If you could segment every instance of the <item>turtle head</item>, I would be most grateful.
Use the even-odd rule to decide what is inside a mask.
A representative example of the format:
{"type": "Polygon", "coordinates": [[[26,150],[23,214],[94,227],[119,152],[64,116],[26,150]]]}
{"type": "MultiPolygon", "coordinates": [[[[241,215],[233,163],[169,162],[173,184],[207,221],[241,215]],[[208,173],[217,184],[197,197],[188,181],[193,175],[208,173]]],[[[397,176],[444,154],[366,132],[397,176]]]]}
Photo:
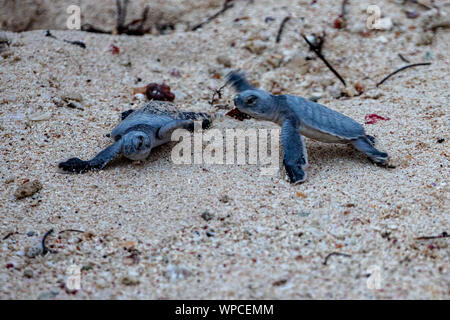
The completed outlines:
{"type": "Polygon", "coordinates": [[[235,105],[239,111],[257,119],[273,121],[277,119],[276,115],[278,114],[276,108],[275,97],[266,91],[258,89],[248,82],[245,78],[244,72],[236,71],[232,71],[227,76],[227,84],[231,84],[239,94],[234,99],[235,105]]]}
{"type": "Polygon", "coordinates": [[[234,98],[235,105],[239,111],[249,115],[257,119],[272,121],[276,118],[276,105],[274,102],[274,96],[264,90],[252,89],[251,90],[247,90],[240,93],[234,98]]]}
{"type": "Polygon", "coordinates": [[[132,131],[126,134],[121,138],[122,142],[122,146],[121,150],[123,155],[127,158],[134,160],[143,160],[147,158],[151,151],[153,142],[151,137],[146,133],[142,131],[136,131],[132,131]]]}

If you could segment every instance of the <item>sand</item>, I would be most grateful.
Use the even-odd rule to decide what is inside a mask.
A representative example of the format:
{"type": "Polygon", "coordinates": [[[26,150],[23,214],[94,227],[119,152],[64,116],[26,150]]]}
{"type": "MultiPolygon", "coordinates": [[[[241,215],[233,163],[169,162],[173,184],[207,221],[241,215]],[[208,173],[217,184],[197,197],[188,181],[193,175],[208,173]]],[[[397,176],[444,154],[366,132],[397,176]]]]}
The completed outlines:
{"type": "MultiPolygon", "coordinates": [[[[332,22],[340,11],[340,2],[297,1],[295,6],[289,1],[237,1],[234,7],[196,33],[182,29],[220,9],[220,5],[197,9],[174,31],[164,35],[129,36],[105,35],[64,30],[51,31],[59,40],[45,36],[45,30],[4,33],[11,43],[0,59],[0,299],[450,299],[449,238],[418,240],[420,236],[437,236],[449,231],[449,142],[448,125],[450,37],[447,29],[437,29],[430,45],[416,44],[421,35],[420,20],[427,10],[414,4],[380,1],[382,16],[393,19],[392,30],[365,32],[367,0],[349,5],[347,28],[335,29],[332,22]],[[272,92],[310,97],[363,123],[366,115],[375,113],[390,120],[365,125],[367,133],[376,136],[381,149],[389,152],[396,169],[378,168],[352,147],[306,140],[309,157],[308,180],[301,185],[290,185],[282,168],[275,176],[262,176],[257,165],[175,165],[170,158],[173,143],[154,150],[146,162],[117,161],[102,171],[76,175],[59,173],[57,163],[70,157],[90,158],[111,142],[105,135],[117,124],[120,112],[145,104],[133,97],[133,89],[151,82],[166,82],[175,93],[177,106],[188,111],[225,112],[208,104],[214,89],[222,86],[226,72],[241,67],[253,82],[272,92]],[[316,34],[327,31],[322,53],[347,81],[347,89],[308,48],[299,33],[316,34]],[[413,62],[432,62],[428,65],[402,71],[377,88],[375,83],[404,64],[398,53],[413,62]],[[42,190],[19,201],[13,194],[24,181],[40,181],[42,190]],[[82,95],[82,110],[56,105],[62,95],[82,95]],[[72,264],[81,269],[81,289],[73,291],[69,284],[72,264]],[[53,229],[45,244],[56,253],[38,254],[43,235],[53,229]],[[274,42],[281,21],[291,14],[279,44],[274,42]],[[421,17],[407,20],[404,9],[419,11],[421,17]],[[65,42],[61,39],[84,41],[86,49],[65,42]],[[120,54],[112,55],[111,44],[120,48],[120,54]],[[231,69],[223,66],[223,60],[229,59],[231,69]],[[344,90],[349,96],[336,98],[344,90]],[[358,96],[355,86],[365,92],[358,96]]],[[[253,120],[239,121],[227,117],[212,126],[222,131],[232,128],[278,128],[275,124],[253,120]]],[[[226,87],[218,104],[231,104],[234,92],[226,87]]]]}

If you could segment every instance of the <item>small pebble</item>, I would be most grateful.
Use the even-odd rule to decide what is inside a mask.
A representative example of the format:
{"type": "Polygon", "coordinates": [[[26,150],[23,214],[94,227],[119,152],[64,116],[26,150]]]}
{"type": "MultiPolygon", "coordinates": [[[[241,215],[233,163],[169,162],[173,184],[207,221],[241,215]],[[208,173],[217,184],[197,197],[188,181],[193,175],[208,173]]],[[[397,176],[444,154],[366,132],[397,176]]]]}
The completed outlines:
{"type": "Polygon", "coordinates": [[[126,276],[121,279],[122,284],[129,286],[134,286],[139,284],[141,282],[136,277],[128,276],[126,276]]]}
{"type": "Polygon", "coordinates": [[[15,192],[15,198],[20,199],[34,195],[36,193],[42,189],[42,184],[37,180],[33,180],[35,181],[29,181],[19,186],[15,192]]]}
{"type": "Polygon", "coordinates": [[[44,292],[40,294],[39,295],[37,299],[40,300],[48,300],[52,299],[57,296],[58,293],[52,292],[44,292]]]}
{"type": "Polygon", "coordinates": [[[34,247],[29,247],[25,248],[25,256],[27,256],[29,258],[34,258],[42,254],[42,248],[36,246],[34,247]]]}
{"type": "Polygon", "coordinates": [[[33,231],[28,231],[27,234],[28,237],[30,237],[34,236],[35,232],[33,231]]]}
{"type": "Polygon", "coordinates": [[[218,56],[217,58],[217,62],[225,67],[230,68],[232,65],[230,58],[226,56],[218,56]]]}
{"type": "Polygon", "coordinates": [[[406,14],[407,18],[411,19],[415,19],[420,16],[420,13],[419,12],[414,10],[415,11],[406,11],[406,14]]]}
{"type": "Polygon", "coordinates": [[[228,203],[231,199],[228,195],[223,195],[219,200],[224,203],[228,203]]]}
{"type": "Polygon", "coordinates": [[[76,92],[72,92],[68,91],[69,92],[65,92],[61,95],[61,99],[67,102],[69,101],[73,101],[82,102],[83,100],[83,99],[82,95],[76,92]]]}
{"type": "Polygon", "coordinates": [[[28,117],[29,120],[34,121],[43,121],[48,120],[51,118],[52,114],[49,112],[35,112],[37,113],[30,114],[28,117]]]}
{"type": "Polygon", "coordinates": [[[29,269],[26,269],[24,272],[24,276],[27,278],[32,278],[33,276],[33,271],[29,269]]]}
{"type": "Polygon", "coordinates": [[[203,212],[201,216],[205,221],[209,221],[213,219],[213,214],[212,214],[208,211],[204,211],[206,212],[203,212]]]}
{"type": "Polygon", "coordinates": [[[9,184],[15,181],[15,177],[13,176],[11,176],[5,179],[5,184],[9,184]]]}
{"type": "Polygon", "coordinates": [[[300,211],[298,214],[298,216],[303,217],[307,217],[312,213],[308,212],[300,211]]]}

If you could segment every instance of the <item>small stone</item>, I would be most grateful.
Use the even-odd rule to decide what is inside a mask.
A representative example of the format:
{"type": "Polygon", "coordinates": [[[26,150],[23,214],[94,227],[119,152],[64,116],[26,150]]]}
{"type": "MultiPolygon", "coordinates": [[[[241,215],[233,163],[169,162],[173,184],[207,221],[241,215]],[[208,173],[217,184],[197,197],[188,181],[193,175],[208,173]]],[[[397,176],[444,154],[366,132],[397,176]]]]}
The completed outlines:
{"type": "Polygon", "coordinates": [[[47,300],[52,299],[57,296],[58,293],[56,293],[53,291],[49,292],[44,292],[40,294],[39,295],[37,299],[40,300],[47,300]]]}
{"type": "Polygon", "coordinates": [[[434,54],[432,52],[428,51],[427,51],[425,55],[425,60],[433,60],[434,58],[434,54]]]}
{"type": "Polygon", "coordinates": [[[283,61],[283,57],[281,55],[275,54],[270,56],[266,59],[266,61],[267,63],[274,68],[276,68],[280,67],[283,61]]]}
{"type": "Polygon", "coordinates": [[[376,38],[376,42],[377,41],[381,43],[388,43],[388,39],[384,36],[378,36],[380,37],[376,38]]]}
{"type": "Polygon", "coordinates": [[[307,217],[312,213],[308,212],[300,211],[298,214],[298,216],[303,217],[307,217]]]}
{"type": "Polygon", "coordinates": [[[379,19],[378,22],[376,29],[383,30],[387,31],[392,29],[393,25],[392,20],[390,17],[384,17],[386,18],[379,19]]]}
{"type": "Polygon", "coordinates": [[[204,211],[206,212],[203,212],[201,216],[205,221],[209,221],[213,219],[213,214],[212,214],[208,211],[204,211]]]}
{"type": "Polygon", "coordinates": [[[134,286],[139,284],[140,283],[139,279],[138,279],[135,277],[129,275],[124,277],[123,276],[122,281],[121,279],[122,284],[129,286],[134,286]]]}
{"type": "Polygon", "coordinates": [[[256,41],[251,41],[245,44],[244,47],[246,49],[255,54],[260,55],[264,52],[263,51],[267,48],[267,45],[261,40],[254,40],[256,41]]]}
{"type": "Polygon", "coordinates": [[[82,102],[83,100],[83,99],[82,95],[76,92],[72,92],[69,91],[65,92],[61,95],[61,99],[62,99],[67,102],[69,101],[73,101],[82,102]]]}
{"type": "Polygon", "coordinates": [[[142,101],[146,100],[146,96],[145,95],[141,93],[138,93],[134,95],[134,98],[137,100],[142,101]]]}
{"type": "Polygon", "coordinates": [[[305,199],[306,197],[307,199],[307,195],[299,191],[297,191],[296,194],[297,196],[305,199]]]}
{"type": "Polygon", "coordinates": [[[37,113],[30,114],[28,117],[29,120],[34,121],[44,121],[50,119],[52,115],[50,112],[35,112],[37,113]]]}
{"type": "Polygon", "coordinates": [[[33,231],[28,231],[27,234],[28,237],[30,237],[34,236],[35,232],[33,231]]]}
{"type": "Polygon", "coordinates": [[[27,256],[29,258],[34,258],[42,254],[42,248],[36,246],[34,247],[29,247],[25,248],[25,256],[27,256]]]}
{"type": "Polygon", "coordinates": [[[420,16],[420,13],[418,11],[412,10],[413,11],[408,10],[407,12],[406,10],[406,14],[407,18],[411,19],[415,19],[420,16]]]}
{"type": "Polygon", "coordinates": [[[14,176],[10,176],[5,179],[5,184],[9,184],[15,181],[15,177],[14,176]]]}
{"type": "Polygon", "coordinates": [[[27,278],[32,278],[33,276],[33,271],[29,269],[26,269],[24,272],[24,276],[27,278]]]}
{"type": "Polygon", "coordinates": [[[84,110],[83,106],[79,103],[75,101],[69,101],[67,105],[67,107],[74,109],[83,110],[84,110]]]}
{"type": "Polygon", "coordinates": [[[63,107],[64,105],[64,104],[63,100],[57,97],[54,97],[52,100],[52,101],[55,105],[57,107],[63,107]]]}
{"type": "Polygon", "coordinates": [[[170,282],[174,282],[178,280],[182,280],[191,275],[191,272],[184,267],[184,266],[172,264],[169,264],[166,268],[164,275],[170,282]]]}
{"type": "Polygon", "coordinates": [[[36,193],[42,189],[42,184],[37,180],[33,180],[35,181],[29,181],[23,184],[18,187],[15,193],[15,198],[20,199],[34,195],[36,193]]]}
{"type": "Polygon", "coordinates": [[[228,203],[231,199],[228,195],[224,194],[226,195],[221,196],[219,200],[220,201],[224,203],[228,203]]]}
{"type": "Polygon", "coordinates": [[[217,62],[227,68],[230,68],[232,65],[231,61],[229,57],[225,56],[221,55],[223,56],[218,56],[217,58],[217,62]]]}
{"type": "Polygon", "coordinates": [[[315,93],[314,91],[309,99],[310,100],[314,102],[316,102],[321,98],[324,96],[324,92],[320,91],[315,91],[315,93]]]}
{"type": "Polygon", "coordinates": [[[373,89],[364,93],[364,96],[363,94],[362,98],[369,99],[374,99],[374,100],[378,99],[383,96],[383,92],[378,89],[373,89]]]}

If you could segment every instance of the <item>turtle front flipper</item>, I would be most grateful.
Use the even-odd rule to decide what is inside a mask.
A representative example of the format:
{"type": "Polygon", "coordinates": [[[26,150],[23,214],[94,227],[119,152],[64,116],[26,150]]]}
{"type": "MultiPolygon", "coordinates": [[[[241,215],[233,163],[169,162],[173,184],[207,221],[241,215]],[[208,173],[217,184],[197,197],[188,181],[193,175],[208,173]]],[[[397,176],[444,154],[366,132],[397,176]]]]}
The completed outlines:
{"type": "Polygon", "coordinates": [[[307,154],[303,138],[298,132],[294,120],[289,119],[284,122],[282,126],[281,137],[283,147],[284,155],[284,159],[283,161],[286,171],[291,183],[300,183],[306,180],[306,174],[304,170],[307,165],[307,154]]]}
{"type": "Polygon", "coordinates": [[[120,140],[115,143],[111,145],[103,150],[92,159],[87,161],[84,161],[78,158],[72,158],[64,162],[59,163],[58,167],[67,172],[78,173],[84,173],[91,170],[98,170],[104,168],[106,165],[108,163],[114,159],[120,154],[122,142],[120,140]]]}

